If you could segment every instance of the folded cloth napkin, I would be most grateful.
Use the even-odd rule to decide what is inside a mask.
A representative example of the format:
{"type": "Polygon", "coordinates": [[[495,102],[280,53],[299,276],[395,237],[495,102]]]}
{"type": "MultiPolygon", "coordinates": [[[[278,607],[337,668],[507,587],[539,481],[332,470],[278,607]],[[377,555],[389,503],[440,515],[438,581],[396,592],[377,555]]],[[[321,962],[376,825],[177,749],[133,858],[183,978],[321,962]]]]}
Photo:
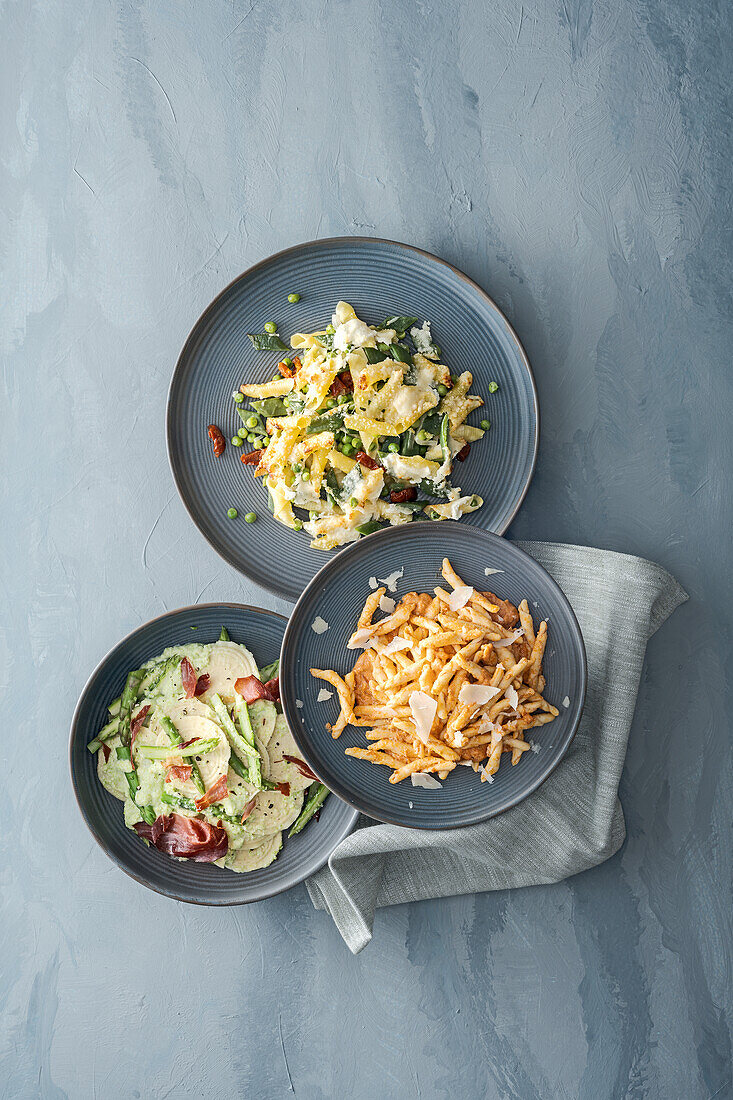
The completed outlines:
{"type": "Polygon", "coordinates": [[[370,941],[376,908],[425,899],[522,886],[553,883],[603,862],[620,848],[626,833],[618,791],[647,641],[688,595],[662,567],[640,558],[586,547],[540,543],[517,543],[555,578],[568,598],[578,618],[586,645],[588,664],[588,688],[584,712],[577,734],[561,764],[537,791],[514,808],[482,824],[457,830],[424,831],[383,824],[361,817],[356,830],[336,848],[325,867],[306,884],[315,907],[329,911],[351,952],[357,953],[370,941]]]}

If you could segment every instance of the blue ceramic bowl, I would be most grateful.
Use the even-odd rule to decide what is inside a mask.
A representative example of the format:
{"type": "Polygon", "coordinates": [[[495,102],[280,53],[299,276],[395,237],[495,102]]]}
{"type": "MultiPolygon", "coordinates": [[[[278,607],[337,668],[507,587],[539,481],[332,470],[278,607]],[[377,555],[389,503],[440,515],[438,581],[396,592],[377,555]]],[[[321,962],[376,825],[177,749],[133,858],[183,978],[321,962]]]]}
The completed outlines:
{"type": "Polygon", "coordinates": [[[537,562],[507,540],[455,522],[425,523],[388,529],[370,536],[331,559],[304,591],[289,620],[282,648],[281,695],[285,714],[302,753],[321,780],[355,808],[375,819],[425,830],[473,825],[514,806],[536,790],[561,761],[576,731],[584,705],[586,686],[586,656],[582,636],[574,613],[559,586],[537,562]],[[368,593],[370,577],[383,578],[404,567],[404,575],[393,595],[396,600],[409,591],[431,592],[437,583],[446,586],[439,571],[446,555],[465,582],[483,591],[489,590],[517,604],[526,596],[535,622],[548,618],[548,641],[542,669],[547,681],[545,697],[560,709],[558,719],[529,733],[540,751],[526,753],[516,768],[503,761],[492,784],[482,783],[474,770],[461,766],[450,773],[439,791],[413,787],[409,779],[395,785],[388,783],[390,769],[344,755],[346,747],[367,745],[362,729],[348,727],[336,741],[324,727],[338,716],[337,696],[321,704],[316,701],[323,682],[310,677],[309,667],[332,668],[342,675],[351,668],[358,653],[345,648],[368,593]],[[326,632],[317,635],[311,626],[318,615],[330,625],[326,632]],[[500,571],[486,576],[486,568],[500,571]]]}
{"type": "Polygon", "coordinates": [[[310,549],[308,535],[286,529],[269,514],[264,487],[240,461],[242,451],[228,443],[241,425],[231,396],[244,381],[262,381],[271,376],[282,353],[255,352],[246,333],[262,331],[265,321],[276,321],[283,336],[325,327],[339,298],[350,302],[362,318],[374,324],[393,314],[412,315],[431,321],[433,335],[453,372],[470,369],[474,376],[473,392],[483,396],[487,405],[469,418],[476,425],[486,416],[493,426],[459,468],[459,483],[465,493],[480,493],[486,503],[461,522],[501,534],[508,528],[524,497],[534,471],[538,438],[538,402],[531,369],[517,337],[505,317],[484,291],[460,271],[434,256],[403,244],[371,238],[337,238],[304,244],[279,253],[253,267],[233,281],[208,307],[189,335],[171,380],[167,412],[168,453],[174,479],[186,509],[206,539],[227,562],[262,586],[294,601],[319,569],[336,553],[310,549]],[[206,430],[215,422],[227,438],[226,452],[217,460],[206,430]],[[244,514],[255,510],[259,522],[246,525],[244,514]],[[239,519],[227,519],[227,509],[237,507],[239,519]],[[293,305],[286,300],[294,290],[302,299],[293,305]],[[499,388],[491,395],[487,387],[495,380],[499,388]]]}
{"type": "Polygon", "coordinates": [[[268,867],[240,875],[210,864],[175,860],[141,842],[135,833],[124,826],[122,804],[105,790],[97,778],[96,759],[85,747],[106,721],[108,703],[122,691],[127,673],[171,645],[190,642],[209,643],[217,640],[222,626],[226,626],[232,639],[247,644],[260,667],[278,658],[287,620],[274,613],[236,604],[204,604],[173,611],[142,625],[117,644],[95,669],[81,695],[72,721],[70,748],[71,777],[80,810],[92,834],[109,857],[130,876],[149,888],[178,900],[211,905],[231,905],[259,900],[289,889],[322,867],[335,847],[354,827],[358,813],[334,796],[328,797],[318,821],[309,823],[299,835],[285,840],[278,858],[268,867]]]}

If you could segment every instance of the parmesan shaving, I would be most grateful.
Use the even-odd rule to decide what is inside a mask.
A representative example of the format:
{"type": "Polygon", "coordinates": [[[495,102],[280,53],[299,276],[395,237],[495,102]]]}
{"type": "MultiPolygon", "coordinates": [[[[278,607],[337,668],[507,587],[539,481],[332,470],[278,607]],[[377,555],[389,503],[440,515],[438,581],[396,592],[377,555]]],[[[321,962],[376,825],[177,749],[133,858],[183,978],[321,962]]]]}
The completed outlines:
{"type": "Polygon", "coordinates": [[[451,611],[454,612],[465,606],[474,594],[474,589],[469,586],[458,586],[449,594],[449,606],[451,611]]]}
{"type": "Polygon", "coordinates": [[[403,567],[384,578],[379,578],[379,584],[383,585],[391,592],[395,592],[397,587],[397,581],[403,577],[404,573],[404,567],[403,567]]]}
{"type": "Polygon", "coordinates": [[[413,772],[411,776],[411,782],[413,786],[428,789],[442,789],[442,784],[429,773],[413,772]]]}
{"type": "Polygon", "coordinates": [[[369,577],[369,586],[372,591],[376,590],[379,585],[378,579],[374,576],[369,577]]]}
{"type": "Polygon", "coordinates": [[[491,568],[486,567],[484,570],[485,575],[488,576],[504,572],[504,570],[491,568]]]}
{"type": "Polygon", "coordinates": [[[481,768],[482,779],[489,783],[494,783],[494,775],[488,772],[485,766],[481,768]]]}
{"type": "Polygon", "coordinates": [[[373,628],[362,628],[356,631],[348,643],[347,648],[351,650],[356,649],[365,649],[370,647],[373,630],[373,628]]]}
{"type": "Polygon", "coordinates": [[[515,688],[511,685],[505,690],[505,696],[510,703],[512,708],[516,710],[518,703],[518,694],[515,688]]]}
{"type": "Polygon", "coordinates": [[[430,732],[437,710],[437,701],[422,691],[413,691],[409,698],[409,705],[415,724],[417,736],[427,745],[430,732]]]}
{"type": "Polygon", "coordinates": [[[570,705],[570,700],[568,696],[566,695],[562,701],[562,705],[566,710],[570,705]]]}
{"type": "Polygon", "coordinates": [[[395,609],[396,603],[394,599],[383,595],[380,599],[379,606],[382,611],[387,614],[391,614],[395,609]]]}
{"type": "Polygon", "coordinates": [[[295,704],[297,708],[302,709],[304,705],[304,704],[303,700],[297,699],[296,698],[295,703],[295,704]]]}
{"type": "Polygon", "coordinates": [[[314,620],[311,625],[312,630],[319,635],[325,633],[329,629],[329,625],[319,614],[314,620]]]}
{"type": "Polygon", "coordinates": [[[329,691],[323,687],[319,692],[317,698],[318,703],[324,702],[333,697],[333,692],[329,691]]]}
{"type": "Polygon", "coordinates": [[[465,705],[482,706],[488,702],[501,692],[499,688],[478,684],[465,683],[461,686],[458,698],[458,702],[465,705]]]}
{"type": "Polygon", "coordinates": [[[397,636],[385,646],[382,652],[388,655],[405,649],[411,648],[411,642],[407,639],[397,636]]]}
{"type": "Polygon", "coordinates": [[[524,635],[524,629],[517,629],[507,637],[502,639],[492,640],[492,645],[495,647],[502,647],[511,645],[524,635]]]}

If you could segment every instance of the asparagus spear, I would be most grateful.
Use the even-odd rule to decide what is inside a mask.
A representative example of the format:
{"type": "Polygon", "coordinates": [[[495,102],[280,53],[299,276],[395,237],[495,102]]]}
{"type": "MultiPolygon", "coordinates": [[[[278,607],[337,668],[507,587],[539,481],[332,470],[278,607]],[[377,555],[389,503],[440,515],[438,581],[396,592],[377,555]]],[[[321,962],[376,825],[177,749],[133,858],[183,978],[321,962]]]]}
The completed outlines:
{"type": "Polygon", "coordinates": [[[259,670],[259,678],[262,683],[265,683],[276,676],[279,670],[279,659],[259,670]]]}
{"type": "Polygon", "coordinates": [[[165,804],[176,806],[191,812],[204,815],[209,814],[218,819],[223,819],[230,823],[240,825],[242,824],[241,819],[237,816],[226,814],[221,805],[217,804],[208,807],[206,811],[200,811],[192,800],[172,792],[166,791],[162,792],[161,799],[165,804]]]}
{"type": "Polygon", "coordinates": [[[220,634],[219,641],[230,641],[230,636],[225,626],[222,626],[220,634]]]}
{"type": "MultiPolygon", "coordinates": [[[[161,725],[168,735],[173,745],[178,746],[182,744],[182,738],[170,717],[163,715],[160,720],[161,725]]],[[[196,761],[192,759],[190,762],[191,766],[191,777],[200,794],[204,794],[206,789],[204,781],[196,761]]]]}
{"type": "MultiPolygon", "coordinates": [[[[124,689],[120,699],[119,722],[119,733],[122,745],[129,749],[131,738],[131,717],[130,713],[137,696],[137,692],[141,682],[145,675],[145,670],[140,669],[132,671],[128,674],[124,689]]],[[[131,798],[134,802],[139,787],[139,783],[134,763],[131,772],[125,773],[131,798]]]]}
{"type": "Polygon", "coordinates": [[[89,742],[87,747],[90,752],[96,753],[104,742],[108,740],[116,734],[119,726],[119,719],[115,717],[102,728],[93,740],[89,742]]]}
{"type": "MultiPolygon", "coordinates": [[[[219,739],[213,738],[199,738],[192,744],[179,747],[178,754],[184,758],[192,757],[198,754],[202,755],[209,752],[219,744],[219,739]]],[[[137,755],[145,759],[156,760],[164,760],[171,755],[170,748],[166,746],[136,744],[137,755]]]]}
{"type": "MultiPolygon", "coordinates": [[[[254,743],[254,735],[249,718],[249,713],[243,700],[238,710],[238,727],[234,724],[226,706],[219,696],[215,693],[211,695],[210,703],[222,727],[231,747],[242,762],[246,764],[249,770],[249,777],[261,775],[261,763],[259,755],[254,743]]],[[[259,787],[261,782],[253,780],[254,785],[259,787]]]]}
{"type": "Polygon", "coordinates": [[[289,832],[288,836],[291,837],[298,834],[311,819],[323,804],[330,791],[324,784],[316,783],[310,788],[310,792],[301,812],[289,832]]]}

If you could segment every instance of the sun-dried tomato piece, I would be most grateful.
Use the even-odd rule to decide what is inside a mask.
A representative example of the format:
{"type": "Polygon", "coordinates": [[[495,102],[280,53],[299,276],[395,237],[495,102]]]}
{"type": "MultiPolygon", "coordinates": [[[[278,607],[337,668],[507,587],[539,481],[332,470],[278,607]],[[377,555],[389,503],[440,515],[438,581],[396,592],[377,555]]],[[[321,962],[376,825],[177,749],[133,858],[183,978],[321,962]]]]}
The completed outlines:
{"type": "Polygon", "coordinates": [[[358,451],[355,458],[358,463],[367,469],[374,470],[381,468],[379,462],[378,462],[363,451],[358,451]]]}
{"type": "Polygon", "coordinates": [[[456,457],[458,461],[463,462],[468,456],[470,452],[471,446],[470,442],[466,442],[462,448],[457,452],[456,457]]]}
{"type": "Polygon", "coordinates": [[[147,840],[164,853],[179,857],[188,858],[198,862],[212,862],[226,854],[228,849],[228,838],[225,830],[200,818],[191,818],[176,814],[158,816],[152,825],[143,821],[135,823],[133,827],[140,837],[147,840]]]}
{"type": "Polygon", "coordinates": [[[275,789],[280,793],[286,796],[290,796],[290,784],[287,782],[280,782],[275,785],[275,789]]]}
{"type": "Polygon", "coordinates": [[[283,759],[296,766],[302,776],[316,781],[317,777],[303,760],[297,757],[286,754],[283,754],[283,759]]]}
{"type": "Polygon", "coordinates": [[[257,449],[241,455],[241,462],[245,465],[257,466],[259,464],[261,457],[264,452],[264,449],[257,449]]]}
{"type": "Polygon", "coordinates": [[[195,688],[194,693],[196,697],[200,696],[208,690],[210,686],[210,677],[208,673],[204,673],[198,677],[195,688]]]}
{"type": "Polygon", "coordinates": [[[111,753],[110,747],[104,742],[101,747],[103,752],[105,763],[108,763],[111,753]]]}
{"type": "Polygon", "coordinates": [[[197,683],[198,679],[196,671],[188,657],[184,657],[181,663],[181,674],[184,693],[187,698],[192,698],[195,696],[197,683]]]}
{"type": "Polygon", "coordinates": [[[330,387],[330,395],[337,397],[347,393],[352,393],[354,389],[353,380],[350,371],[346,370],[336,377],[330,387]]]}
{"type": "Polygon", "coordinates": [[[226,798],[228,794],[227,777],[225,773],[199,798],[194,801],[197,809],[202,810],[226,798]]]}
{"type": "Polygon", "coordinates": [[[214,454],[217,458],[222,455],[225,449],[225,439],[220,429],[216,425],[212,424],[208,426],[208,433],[213,445],[214,454]]]}
{"type": "Polygon", "coordinates": [[[390,492],[390,501],[397,504],[416,500],[417,496],[417,489],[414,487],[407,487],[401,490],[394,490],[390,492]]]}
{"type": "Polygon", "coordinates": [[[278,362],[277,367],[283,377],[294,377],[296,370],[293,359],[289,364],[285,360],[278,362]]]}

